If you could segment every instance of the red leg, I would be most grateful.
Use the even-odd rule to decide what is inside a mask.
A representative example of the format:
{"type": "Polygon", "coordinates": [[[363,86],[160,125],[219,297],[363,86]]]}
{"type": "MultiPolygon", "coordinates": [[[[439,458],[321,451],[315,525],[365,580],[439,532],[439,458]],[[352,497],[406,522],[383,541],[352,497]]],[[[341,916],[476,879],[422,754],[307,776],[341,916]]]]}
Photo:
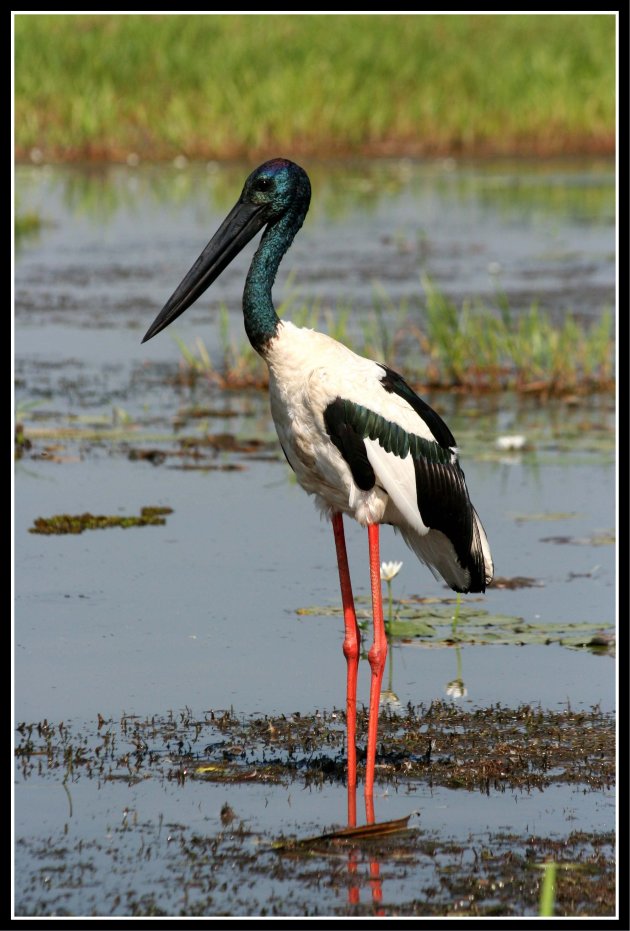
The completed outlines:
{"type": "Polygon", "coordinates": [[[346,704],[348,780],[348,813],[350,826],[356,826],[356,697],[358,666],[360,646],[360,635],[357,622],[351,585],[342,516],[341,512],[335,512],[332,517],[338,564],[344,616],[345,634],[343,650],[347,663],[347,699],[346,704]]]}
{"type": "Polygon", "coordinates": [[[366,798],[373,795],[374,774],[381,686],[387,651],[387,641],[384,627],[380,570],[379,539],[379,524],[369,524],[368,530],[370,573],[373,611],[374,640],[367,657],[371,667],[370,698],[365,792],[366,798]]]}

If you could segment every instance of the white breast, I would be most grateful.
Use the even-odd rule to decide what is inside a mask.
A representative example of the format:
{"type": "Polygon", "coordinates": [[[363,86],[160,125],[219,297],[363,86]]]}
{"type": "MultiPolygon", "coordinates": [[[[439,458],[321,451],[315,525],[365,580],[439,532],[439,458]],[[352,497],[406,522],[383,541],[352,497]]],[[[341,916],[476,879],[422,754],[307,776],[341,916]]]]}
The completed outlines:
{"type": "Polygon", "coordinates": [[[296,327],[288,321],[283,321],[266,354],[270,375],[271,410],[281,444],[299,482],[306,491],[317,496],[318,504],[325,510],[335,509],[351,515],[363,525],[384,520],[389,496],[379,485],[366,493],[356,486],[349,468],[327,433],[324,421],[324,412],[329,404],[340,398],[368,407],[412,432],[431,438],[431,434],[420,419],[401,398],[382,389],[383,368],[376,363],[359,356],[338,342],[321,333],[296,327]]]}
{"type": "MultiPolygon", "coordinates": [[[[288,322],[282,322],[275,337],[265,351],[270,373],[271,410],[281,444],[299,482],[325,512],[336,511],[348,514],[364,526],[374,523],[388,523],[399,529],[408,545],[431,570],[458,591],[481,590],[492,578],[492,561],[484,530],[472,508],[473,533],[470,541],[453,540],[437,526],[429,527],[422,520],[419,495],[432,495],[427,512],[434,513],[440,497],[462,509],[471,508],[461,471],[457,467],[457,451],[453,446],[450,451],[452,471],[437,482],[429,476],[427,489],[417,487],[416,465],[410,451],[403,459],[378,438],[363,438],[365,452],[375,480],[374,486],[365,492],[356,485],[350,468],[329,435],[324,417],[327,408],[339,399],[350,404],[350,408],[361,407],[402,428],[405,432],[433,443],[437,442],[423,416],[394,389],[383,367],[358,355],[324,334],[298,328],[288,322]],[[458,557],[457,544],[468,548],[465,558],[458,557]],[[455,498],[450,497],[451,483],[455,486],[455,498]],[[479,563],[484,568],[484,577],[479,576],[479,563]]],[[[441,433],[448,436],[448,428],[442,424],[441,433]]],[[[456,521],[451,528],[456,535],[458,531],[456,521]]]]}

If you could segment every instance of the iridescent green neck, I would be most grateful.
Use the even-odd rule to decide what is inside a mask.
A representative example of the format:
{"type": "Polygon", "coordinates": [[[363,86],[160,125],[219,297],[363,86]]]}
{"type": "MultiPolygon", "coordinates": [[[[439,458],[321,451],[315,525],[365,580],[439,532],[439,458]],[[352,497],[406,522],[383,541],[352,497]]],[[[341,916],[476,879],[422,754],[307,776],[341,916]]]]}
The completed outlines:
{"type": "Polygon", "coordinates": [[[280,320],[274,309],[271,292],[280,261],[291,244],[295,235],[301,226],[307,209],[289,210],[276,224],[267,228],[250,266],[246,281],[243,297],[244,322],[247,335],[254,349],[264,357],[267,344],[276,334],[280,320]]]}

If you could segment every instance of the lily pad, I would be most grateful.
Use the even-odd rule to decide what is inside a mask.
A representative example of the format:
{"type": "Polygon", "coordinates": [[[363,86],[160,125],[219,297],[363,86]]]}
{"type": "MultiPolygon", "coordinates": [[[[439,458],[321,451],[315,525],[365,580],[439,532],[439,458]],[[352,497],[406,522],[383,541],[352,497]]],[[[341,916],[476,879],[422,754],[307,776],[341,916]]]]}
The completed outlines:
{"type": "Polygon", "coordinates": [[[386,624],[386,631],[389,638],[398,639],[407,639],[413,637],[434,637],[436,634],[436,628],[430,623],[419,618],[414,620],[395,619],[386,624]]]}
{"type": "MultiPolygon", "coordinates": [[[[500,645],[544,645],[557,644],[572,648],[587,648],[599,652],[611,652],[614,648],[614,639],[610,633],[611,624],[597,622],[579,621],[538,624],[525,621],[522,617],[493,613],[474,604],[464,603],[457,608],[453,603],[440,603],[436,598],[433,603],[423,604],[406,601],[394,602],[393,620],[385,622],[389,641],[408,644],[415,643],[422,646],[447,647],[464,644],[471,645],[495,644],[500,645]]],[[[320,607],[298,608],[299,616],[341,616],[341,607],[320,607]]],[[[371,620],[371,611],[357,609],[357,617],[360,627],[367,628],[371,620]]]]}

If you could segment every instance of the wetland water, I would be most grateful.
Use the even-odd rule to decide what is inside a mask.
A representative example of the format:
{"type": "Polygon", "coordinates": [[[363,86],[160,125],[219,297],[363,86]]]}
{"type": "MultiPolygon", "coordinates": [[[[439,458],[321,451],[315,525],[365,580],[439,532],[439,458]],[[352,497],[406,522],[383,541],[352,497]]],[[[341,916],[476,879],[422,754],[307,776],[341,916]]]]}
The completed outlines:
{"type": "MultiPolygon", "coordinates": [[[[15,404],[25,440],[15,473],[15,558],[14,685],[17,761],[15,792],[15,914],[20,915],[171,915],[536,914],[541,862],[551,855],[565,863],[556,887],[558,915],[614,913],[614,723],[617,666],[609,638],[615,626],[615,416],[612,396],[569,398],[543,404],[536,398],[423,395],[445,417],[457,440],[472,498],[488,532],[500,584],[480,596],[463,596],[457,647],[452,643],[450,594],[386,527],[381,558],[404,561],[393,587],[397,615],[385,682],[383,743],[375,793],[377,822],[414,815],[403,833],[341,848],[323,840],[306,854],[273,849],[279,838],[315,836],[346,823],[342,714],[345,685],[338,583],[331,529],[295,484],[276,443],[265,394],[179,382],[181,352],[169,331],[141,347],[142,334],[240,192],[247,167],[17,168],[19,210],[37,209],[45,222],[37,235],[19,240],[16,257],[15,404]],[[61,514],[135,516],[147,505],[171,508],[162,525],[48,536],[29,532],[37,518],[61,514]],[[496,441],[507,435],[524,436],[523,449],[500,449],[496,441]],[[571,748],[577,759],[558,757],[560,747],[571,748]],[[473,731],[476,747],[456,741],[473,731]]],[[[424,273],[449,297],[492,299],[498,276],[515,312],[536,301],[559,317],[568,310],[591,319],[614,302],[614,176],[607,163],[427,163],[383,161],[309,166],[314,193],[310,215],[281,267],[275,290],[277,305],[289,289],[334,310],[339,300],[351,306],[350,331],[371,314],[376,287],[421,316],[424,273]]],[[[222,352],[219,318],[227,321],[232,339],[243,342],[239,297],[253,245],[172,328],[189,347],[200,336],[215,361],[222,352]]],[[[365,533],[346,524],[355,593],[369,594],[365,533]]],[[[368,665],[361,662],[358,699],[368,702],[368,665]]]]}

